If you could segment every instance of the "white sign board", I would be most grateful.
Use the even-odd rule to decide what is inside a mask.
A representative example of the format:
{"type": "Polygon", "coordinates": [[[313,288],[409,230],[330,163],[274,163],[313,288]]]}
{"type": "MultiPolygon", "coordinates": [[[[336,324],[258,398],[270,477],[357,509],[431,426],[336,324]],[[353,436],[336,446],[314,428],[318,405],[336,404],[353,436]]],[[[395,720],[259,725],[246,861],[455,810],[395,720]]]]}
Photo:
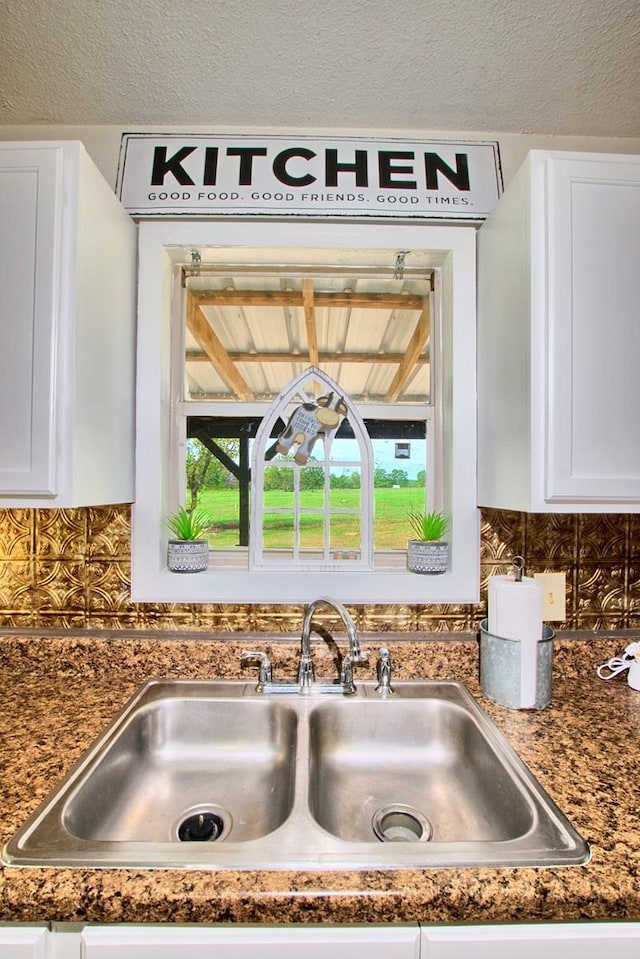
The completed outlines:
{"type": "Polygon", "coordinates": [[[128,212],[139,217],[230,215],[282,215],[417,218],[457,220],[483,220],[492,211],[503,189],[497,141],[420,141],[395,139],[230,135],[168,135],[125,133],[122,138],[116,191],[128,212]]]}

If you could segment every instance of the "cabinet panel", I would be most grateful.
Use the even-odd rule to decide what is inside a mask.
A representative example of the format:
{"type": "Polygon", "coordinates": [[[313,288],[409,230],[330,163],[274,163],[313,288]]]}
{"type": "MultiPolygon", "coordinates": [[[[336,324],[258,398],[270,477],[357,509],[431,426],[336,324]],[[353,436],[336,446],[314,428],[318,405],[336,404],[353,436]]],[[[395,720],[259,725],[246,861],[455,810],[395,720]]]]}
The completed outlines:
{"type": "Polygon", "coordinates": [[[631,959],[638,956],[640,947],[640,927],[636,924],[585,923],[561,925],[550,924],[490,926],[446,927],[424,927],[421,959],[510,959],[516,956],[520,959],[552,959],[576,954],[582,959],[601,959],[605,955],[610,959],[631,959]]]}
{"type": "Polygon", "coordinates": [[[174,927],[166,926],[128,927],[85,927],[82,933],[84,959],[110,959],[114,955],[120,959],[185,959],[203,959],[214,956],[218,959],[299,959],[301,954],[310,959],[419,959],[420,939],[418,926],[390,926],[377,927],[307,927],[303,926],[275,927],[174,927]]]}
{"type": "Polygon", "coordinates": [[[579,498],[603,500],[636,498],[640,489],[640,445],[635,441],[640,400],[640,379],[637,372],[640,342],[640,162],[629,160],[564,160],[554,157],[548,161],[549,216],[549,362],[551,377],[547,495],[548,499],[579,498]]]}
{"type": "Polygon", "coordinates": [[[17,924],[0,925],[0,954],[3,959],[47,959],[50,955],[49,951],[51,936],[47,928],[43,926],[21,926],[17,924]]]}
{"type": "Polygon", "coordinates": [[[0,230],[0,275],[2,338],[0,357],[0,487],[9,492],[51,495],[55,493],[55,449],[52,444],[52,389],[54,380],[55,278],[54,270],[58,219],[57,191],[59,172],[59,154],[54,151],[4,150],[0,154],[0,207],[3,224],[0,230]]]}

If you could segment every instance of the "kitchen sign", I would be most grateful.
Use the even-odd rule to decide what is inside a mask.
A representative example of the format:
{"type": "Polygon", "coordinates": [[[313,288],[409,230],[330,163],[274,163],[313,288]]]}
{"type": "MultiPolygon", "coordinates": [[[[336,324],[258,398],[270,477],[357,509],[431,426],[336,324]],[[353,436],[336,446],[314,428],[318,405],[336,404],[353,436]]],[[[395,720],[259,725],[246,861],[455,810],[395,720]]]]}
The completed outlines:
{"type": "Polygon", "coordinates": [[[343,138],[294,136],[168,135],[125,133],[122,137],[116,193],[129,213],[137,217],[182,216],[200,217],[211,215],[392,217],[458,220],[484,220],[493,209],[503,189],[498,145],[495,141],[468,141],[343,138]]]}

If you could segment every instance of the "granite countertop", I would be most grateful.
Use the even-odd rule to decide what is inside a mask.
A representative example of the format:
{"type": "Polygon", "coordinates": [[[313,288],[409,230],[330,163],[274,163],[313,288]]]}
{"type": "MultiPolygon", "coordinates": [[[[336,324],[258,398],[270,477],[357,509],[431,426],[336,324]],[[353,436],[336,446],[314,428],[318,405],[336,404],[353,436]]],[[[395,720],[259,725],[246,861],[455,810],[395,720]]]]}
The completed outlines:
{"type": "MultiPolygon", "coordinates": [[[[314,923],[505,922],[604,920],[640,920],[640,782],[637,738],[640,727],[640,693],[629,688],[623,676],[605,684],[596,677],[595,665],[623,650],[632,637],[555,639],[553,705],[543,712],[513,711],[484,700],[478,682],[477,644],[471,635],[433,634],[427,641],[386,635],[362,636],[362,646],[373,654],[382,643],[391,647],[397,679],[459,679],[466,684],[565,814],[591,845],[592,859],[586,866],[554,868],[489,868],[347,871],[210,871],[32,868],[5,868],[0,871],[0,921],[314,923]]],[[[279,675],[292,675],[298,651],[293,641],[264,635],[207,639],[185,635],[111,634],[21,637],[6,630],[0,637],[0,743],[3,771],[0,787],[0,844],[5,842],[111,720],[139,685],[151,678],[239,678],[239,652],[247,646],[270,651],[279,675]]]]}

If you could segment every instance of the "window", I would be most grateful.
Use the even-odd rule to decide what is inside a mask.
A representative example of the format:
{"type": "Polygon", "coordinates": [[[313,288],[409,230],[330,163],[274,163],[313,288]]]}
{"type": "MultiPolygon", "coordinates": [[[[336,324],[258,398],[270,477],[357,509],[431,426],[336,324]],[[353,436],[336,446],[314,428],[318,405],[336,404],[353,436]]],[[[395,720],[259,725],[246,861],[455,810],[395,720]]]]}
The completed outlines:
{"type": "MultiPolygon", "coordinates": [[[[436,406],[432,356],[436,352],[441,327],[433,309],[433,274],[421,251],[282,248],[246,249],[218,248],[193,250],[182,275],[184,324],[178,311],[173,317],[174,349],[185,356],[181,374],[172,382],[177,436],[186,436],[185,463],[175,460],[180,503],[207,509],[213,520],[209,532],[212,565],[254,566],[286,565],[322,568],[339,563],[366,568],[403,565],[406,546],[406,514],[410,508],[424,507],[427,490],[431,507],[441,485],[431,456],[427,481],[427,428],[436,406]],[[323,389],[334,397],[350,411],[336,418],[337,430],[321,431],[309,438],[314,448],[296,448],[296,431],[277,445],[275,439],[299,404],[298,421],[306,417],[305,408],[323,389]],[[413,459],[402,465],[389,461],[389,443],[409,430],[415,439],[413,459]],[[250,469],[259,435],[266,429],[263,417],[272,417],[259,458],[250,469]],[[251,401],[253,416],[241,415],[251,401]],[[305,381],[304,370],[317,371],[305,381]],[[264,471],[263,456],[272,464],[264,471]]],[[[331,414],[331,410],[310,414],[311,425],[331,414]]]]}
{"type": "MultiPolygon", "coordinates": [[[[206,602],[308,602],[322,591],[348,602],[471,602],[478,599],[479,526],[475,500],[475,326],[474,231],[470,228],[387,225],[193,221],[140,224],[137,493],[133,511],[133,597],[140,600],[206,602]],[[311,367],[319,370],[344,396],[353,413],[343,418],[335,434],[314,447],[303,468],[286,450],[263,464],[259,488],[251,464],[262,423],[287,387],[311,367]],[[221,521],[212,529],[210,571],[181,577],[166,571],[166,516],[179,503],[190,502],[202,449],[223,473],[224,495],[215,496],[221,521]],[[390,503],[406,503],[407,483],[412,501],[452,513],[451,570],[437,579],[406,571],[405,550],[409,532],[401,506],[392,518],[390,503]],[[364,457],[357,430],[363,424],[368,452],[364,457]]],[[[295,403],[268,427],[272,447],[295,403]]]]}

